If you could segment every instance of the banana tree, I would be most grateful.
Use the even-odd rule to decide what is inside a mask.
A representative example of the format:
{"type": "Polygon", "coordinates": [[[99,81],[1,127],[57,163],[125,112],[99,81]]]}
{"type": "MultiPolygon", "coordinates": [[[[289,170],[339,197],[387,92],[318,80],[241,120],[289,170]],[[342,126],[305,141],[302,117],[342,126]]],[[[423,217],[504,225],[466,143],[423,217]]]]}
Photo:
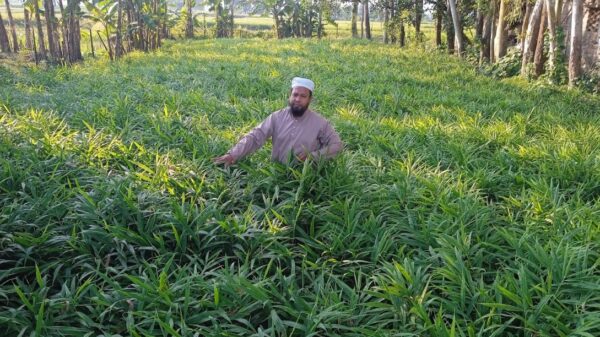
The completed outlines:
{"type": "MultiPolygon", "coordinates": [[[[101,36],[99,30],[97,33],[101,41],[108,53],[110,59],[113,60],[114,58],[113,48],[111,44],[112,39],[110,34],[111,30],[120,30],[122,27],[116,27],[115,22],[115,15],[117,12],[119,3],[112,0],[92,0],[84,3],[84,4],[88,12],[84,17],[93,21],[94,22],[102,24],[104,31],[106,40],[106,44],[101,36]]],[[[116,46],[119,48],[122,46],[116,46]]]]}

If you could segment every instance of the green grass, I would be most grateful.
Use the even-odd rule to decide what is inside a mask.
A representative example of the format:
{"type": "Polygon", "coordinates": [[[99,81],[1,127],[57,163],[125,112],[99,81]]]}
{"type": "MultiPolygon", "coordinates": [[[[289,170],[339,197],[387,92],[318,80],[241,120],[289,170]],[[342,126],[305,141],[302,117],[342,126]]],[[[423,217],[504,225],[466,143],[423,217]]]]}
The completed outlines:
{"type": "Polygon", "coordinates": [[[499,81],[477,75],[471,67],[431,50],[405,50],[365,41],[257,40],[226,39],[170,43],[154,54],[132,53],[116,64],[99,59],[68,68],[0,67],[0,335],[75,336],[121,335],[144,336],[600,336],[600,122],[598,98],[573,91],[531,85],[519,79],[499,81]],[[314,107],[332,121],[346,145],[343,154],[332,162],[286,167],[270,162],[269,146],[230,169],[214,166],[209,159],[225,152],[241,135],[285,102],[291,77],[304,75],[316,81],[314,107]]]}

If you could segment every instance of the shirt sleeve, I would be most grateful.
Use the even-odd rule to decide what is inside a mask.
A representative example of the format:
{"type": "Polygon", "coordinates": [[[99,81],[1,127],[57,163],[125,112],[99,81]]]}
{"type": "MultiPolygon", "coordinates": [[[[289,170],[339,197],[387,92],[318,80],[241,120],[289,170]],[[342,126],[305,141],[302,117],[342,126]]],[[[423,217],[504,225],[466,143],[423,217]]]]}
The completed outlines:
{"type": "Polygon", "coordinates": [[[342,150],[343,146],[340,138],[338,134],[334,129],[329,122],[326,122],[324,126],[320,131],[318,136],[318,140],[321,148],[310,153],[315,158],[319,158],[330,159],[334,157],[342,150]]]}
{"type": "Polygon", "coordinates": [[[230,154],[237,161],[254,152],[263,146],[267,139],[272,136],[274,120],[272,113],[260,124],[247,134],[234,146],[226,153],[230,154]]]}

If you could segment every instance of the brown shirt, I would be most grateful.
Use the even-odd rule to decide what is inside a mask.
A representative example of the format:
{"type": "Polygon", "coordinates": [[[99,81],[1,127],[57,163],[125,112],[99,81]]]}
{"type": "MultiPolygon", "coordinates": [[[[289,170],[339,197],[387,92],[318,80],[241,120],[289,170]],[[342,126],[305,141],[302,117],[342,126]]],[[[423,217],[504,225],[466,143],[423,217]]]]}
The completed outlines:
{"type": "Polygon", "coordinates": [[[328,121],[317,113],[310,110],[305,111],[302,117],[295,118],[288,107],[271,114],[259,125],[241,139],[228,153],[234,157],[236,161],[254,152],[262,146],[268,138],[272,137],[272,159],[284,163],[288,163],[297,156],[303,153],[309,153],[315,158],[332,158],[342,150],[342,144],[339,136],[328,121]]]}

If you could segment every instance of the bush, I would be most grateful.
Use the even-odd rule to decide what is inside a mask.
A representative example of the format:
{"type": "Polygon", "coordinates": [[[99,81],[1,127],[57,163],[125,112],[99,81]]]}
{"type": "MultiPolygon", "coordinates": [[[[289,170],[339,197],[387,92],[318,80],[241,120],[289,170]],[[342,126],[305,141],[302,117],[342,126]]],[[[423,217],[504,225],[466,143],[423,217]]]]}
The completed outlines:
{"type": "Polygon", "coordinates": [[[590,72],[585,72],[577,82],[577,86],[584,91],[595,94],[600,94],[600,67],[596,66],[590,72]]]}
{"type": "Polygon", "coordinates": [[[521,66],[522,55],[520,50],[516,48],[512,48],[507,51],[507,54],[496,63],[491,64],[487,65],[482,69],[485,74],[498,78],[503,78],[515,76],[519,74],[521,66]]]}

